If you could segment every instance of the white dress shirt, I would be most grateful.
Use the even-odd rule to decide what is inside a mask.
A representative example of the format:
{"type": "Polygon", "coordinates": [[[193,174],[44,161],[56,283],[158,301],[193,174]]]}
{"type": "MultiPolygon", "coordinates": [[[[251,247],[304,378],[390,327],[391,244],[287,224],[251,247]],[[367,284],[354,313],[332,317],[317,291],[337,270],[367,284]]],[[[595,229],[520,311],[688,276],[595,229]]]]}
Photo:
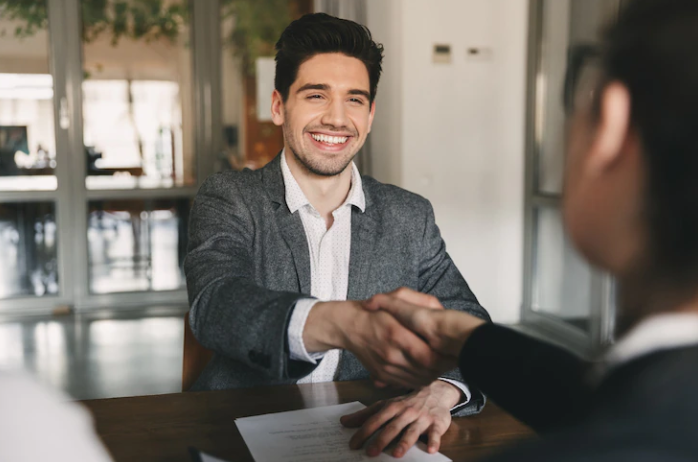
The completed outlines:
{"type": "MultiPolygon", "coordinates": [[[[281,168],[285,186],[285,199],[291,213],[299,212],[307,240],[309,250],[311,277],[311,298],[298,300],[291,316],[288,329],[289,346],[291,359],[317,364],[318,360],[322,359],[316,369],[309,375],[300,379],[297,383],[312,383],[329,382],[335,380],[341,354],[341,350],[337,349],[319,353],[308,353],[303,342],[303,333],[308,315],[315,304],[321,301],[345,301],[347,296],[351,239],[351,224],[352,206],[359,208],[361,212],[365,212],[365,200],[361,177],[356,166],[352,163],[352,175],[350,191],[344,203],[332,213],[335,221],[328,230],[325,220],[310,203],[290,171],[284,150],[281,157],[281,168]]],[[[441,379],[460,389],[465,397],[457,406],[468,403],[471,393],[465,384],[447,379],[441,379]]]]}

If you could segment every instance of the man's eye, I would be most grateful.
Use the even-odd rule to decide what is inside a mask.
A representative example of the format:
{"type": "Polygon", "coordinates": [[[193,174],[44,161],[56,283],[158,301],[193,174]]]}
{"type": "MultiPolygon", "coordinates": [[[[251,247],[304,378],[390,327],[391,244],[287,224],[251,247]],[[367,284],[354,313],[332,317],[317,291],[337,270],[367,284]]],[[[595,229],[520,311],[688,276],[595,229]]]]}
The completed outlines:
{"type": "Polygon", "coordinates": [[[350,99],[350,102],[362,105],[364,104],[364,101],[362,99],[358,98],[354,98],[350,99]]]}
{"type": "Polygon", "coordinates": [[[322,97],[321,95],[315,94],[314,95],[310,95],[306,98],[309,99],[321,99],[322,97]]]}

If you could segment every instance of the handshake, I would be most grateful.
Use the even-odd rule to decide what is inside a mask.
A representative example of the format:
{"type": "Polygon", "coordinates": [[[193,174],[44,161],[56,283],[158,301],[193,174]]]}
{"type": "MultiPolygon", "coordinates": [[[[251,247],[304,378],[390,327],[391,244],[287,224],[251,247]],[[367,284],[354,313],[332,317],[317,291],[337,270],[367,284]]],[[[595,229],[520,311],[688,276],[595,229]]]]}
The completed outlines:
{"type": "Polygon", "coordinates": [[[378,386],[392,385],[407,388],[420,388],[429,384],[443,373],[456,367],[459,354],[472,331],[487,321],[464,312],[445,309],[435,297],[405,288],[401,288],[393,292],[376,295],[365,301],[321,302],[310,313],[304,334],[304,342],[308,351],[324,351],[334,348],[341,348],[353,352],[371,374],[374,383],[378,386]]]}

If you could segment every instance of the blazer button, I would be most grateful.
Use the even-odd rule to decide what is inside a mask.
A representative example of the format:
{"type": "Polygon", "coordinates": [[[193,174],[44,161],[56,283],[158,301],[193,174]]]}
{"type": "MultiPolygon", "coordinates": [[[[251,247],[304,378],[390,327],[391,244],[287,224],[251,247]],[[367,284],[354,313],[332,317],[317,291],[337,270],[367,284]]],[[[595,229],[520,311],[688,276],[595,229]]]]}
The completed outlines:
{"type": "Polygon", "coordinates": [[[251,361],[255,363],[258,363],[259,359],[259,356],[257,352],[253,350],[249,352],[248,356],[251,361]]]}

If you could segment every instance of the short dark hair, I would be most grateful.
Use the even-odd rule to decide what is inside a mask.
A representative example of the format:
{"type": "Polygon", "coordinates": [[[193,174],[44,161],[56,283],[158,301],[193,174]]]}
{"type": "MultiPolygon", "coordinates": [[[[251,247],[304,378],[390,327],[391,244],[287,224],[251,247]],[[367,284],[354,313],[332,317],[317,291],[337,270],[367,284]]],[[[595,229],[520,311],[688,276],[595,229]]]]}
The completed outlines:
{"type": "Polygon", "coordinates": [[[370,99],[372,103],[375,98],[382,69],[383,46],[373,41],[372,36],[368,28],[353,21],[338,18],[322,13],[306,14],[299,19],[292,22],[284,31],[276,44],[276,63],[275,88],[281,94],[284,101],[288,98],[290,87],[296,79],[299,67],[306,61],[319,53],[341,53],[347,56],[359,59],[365,65],[368,72],[370,84],[370,99]]]}
{"type": "Polygon", "coordinates": [[[664,283],[681,284],[684,289],[695,290],[698,279],[698,0],[632,0],[621,13],[617,22],[609,27],[605,34],[602,47],[602,63],[606,82],[619,81],[627,87],[631,96],[631,122],[641,139],[647,174],[645,210],[649,232],[649,264],[652,277],[662,276],[664,283]]]}

